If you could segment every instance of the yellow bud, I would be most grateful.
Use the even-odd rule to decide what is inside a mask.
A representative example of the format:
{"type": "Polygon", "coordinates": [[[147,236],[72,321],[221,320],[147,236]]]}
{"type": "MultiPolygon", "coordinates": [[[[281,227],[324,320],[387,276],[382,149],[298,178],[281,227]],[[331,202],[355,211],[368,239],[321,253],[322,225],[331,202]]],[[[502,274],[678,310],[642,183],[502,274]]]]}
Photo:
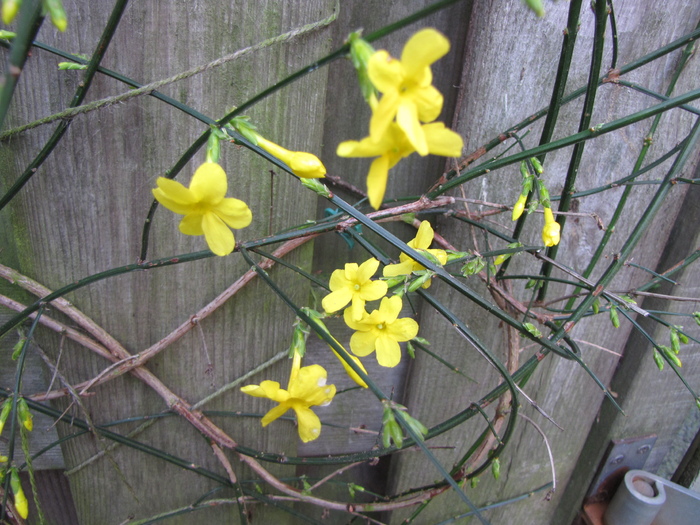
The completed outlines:
{"type": "Polygon", "coordinates": [[[512,220],[514,221],[518,220],[524,211],[527,198],[528,194],[521,194],[515,204],[513,208],[512,216],[512,220]]]}
{"type": "Polygon", "coordinates": [[[322,162],[315,155],[305,152],[292,152],[266,139],[258,134],[256,137],[258,146],[265,151],[276,157],[283,162],[288,165],[292,172],[299,177],[304,178],[321,178],[325,177],[326,169],[322,162]]]}

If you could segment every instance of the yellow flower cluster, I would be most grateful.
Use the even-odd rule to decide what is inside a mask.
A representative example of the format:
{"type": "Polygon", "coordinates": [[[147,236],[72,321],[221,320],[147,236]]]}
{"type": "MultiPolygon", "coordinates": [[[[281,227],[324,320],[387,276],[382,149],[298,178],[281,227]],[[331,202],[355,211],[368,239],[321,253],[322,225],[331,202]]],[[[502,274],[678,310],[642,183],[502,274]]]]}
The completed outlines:
{"type": "Polygon", "coordinates": [[[449,41],[435,29],[428,28],[415,33],[405,44],[400,60],[393,58],[384,50],[377,51],[368,58],[367,74],[372,84],[383,96],[377,101],[374,96],[369,97],[372,114],[369,127],[369,136],[359,141],[345,141],[338,145],[337,154],[342,157],[377,157],[371,164],[367,180],[367,190],[370,203],[376,210],[380,207],[385,193],[389,169],[393,168],[401,159],[415,152],[422,156],[429,154],[453,157],[460,157],[463,145],[462,138],[439,122],[428,123],[436,119],[442,109],[443,97],[432,84],[431,64],[446,54],[450,47],[449,41]]]}

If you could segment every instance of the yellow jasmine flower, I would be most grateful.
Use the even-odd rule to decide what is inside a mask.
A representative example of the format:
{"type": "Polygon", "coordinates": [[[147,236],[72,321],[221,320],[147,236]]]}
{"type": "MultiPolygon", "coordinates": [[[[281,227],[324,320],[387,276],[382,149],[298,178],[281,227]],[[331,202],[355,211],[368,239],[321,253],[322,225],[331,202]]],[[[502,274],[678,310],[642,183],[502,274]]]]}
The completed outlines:
{"type": "MultiPolygon", "coordinates": [[[[400,126],[392,122],[376,142],[371,136],[358,141],[347,141],[340,143],[337,149],[338,156],[345,157],[378,157],[371,164],[367,179],[367,190],[370,203],[375,209],[379,209],[385,193],[389,170],[393,167],[403,158],[408,156],[416,150],[400,126]]],[[[420,126],[427,145],[427,152],[436,155],[452,157],[460,157],[463,146],[462,138],[456,133],[448,129],[440,121],[420,126]]]]}
{"type": "Polygon", "coordinates": [[[327,371],[319,365],[300,367],[301,359],[299,354],[295,353],[287,390],[281,389],[279,382],[266,380],[259,385],[249,385],[242,387],[241,391],[252,396],[267,398],[280,404],[267,412],[261,421],[263,427],[285,414],[290,409],[294,410],[297,418],[299,435],[303,442],[308,442],[314,440],[321,434],[321,423],[318,417],[309,407],[314,406],[324,406],[329,404],[336,393],[335,385],[326,385],[327,371]]]}
{"type": "Polygon", "coordinates": [[[266,139],[259,134],[255,136],[259,147],[287,164],[295,175],[302,178],[324,178],[327,170],[318,157],[308,152],[292,152],[266,139]]]}
{"type": "Polygon", "coordinates": [[[513,208],[512,215],[512,220],[514,221],[518,220],[524,211],[526,202],[527,201],[528,193],[524,194],[521,194],[515,204],[513,208]]]}
{"type": "Polygon", "coordinates": [[[225,172],[217,163],[204,163],[195,171],[188,189],[176,181],[161,177],[157,181],[158,188],[152,190],[154,196],[158,202],[171,211],[184,216],[179,225],[180,232],[186,235],[204,235],[209,248],[215,254],[221,256],[231,253],[235,246],[235,238],[230,228],[240,229],[250,225],[253,216],[245,202],[234,198],[225,198],[227,190],[227,180],[225,172]]]}
{"type": "Polygon", "coordinates": [[[416,151],[423,156],[429,153],[427,141],[419,122],[430,122],[436,119],[442,108],[443,98],[439,91],[432,85],[432,74],[430,65],[448,52],[450,47],[449,41],[440,33],[434,29],[428,28],[418,32],[411,37],[404,46],[400,60],[394,59],[384,50],[380,50],[370,57],[368,64],[368,75],[374,85],[383,95],[373,112],[370,124],[370,135],[374,141],[379,141],[386,132],[394,118],[416,151]]]}
{"type": "Polygon", "coordinates": [[[560,241],[560,232],[561,226],[554,218],[551,208],[545,207],[544,210],[544,217],[545,223],[542,232],[542,238],[545,246],[549,247],[557,245],[560,241]]]}
{"type": "MultiPolygon", "coordinates": [[[[432,242],[434,237],[434,231],[428,221],[422,221],[415,238],[407,243],[408,246],[418,251],[426,251],[431,254],[443,265],[447,262],[447,254],[444,250],[438,249],[428,249],[432,242]]],[[[405,254],[401,252],[400,257],[400,263],[385,266],[383,273],[384,277],[391,277],[410,274],[415,271],[423,270],[426,268],[405,254]]],[[[428,288],[432,282],[429,278],[421,287],[428,288]]]]}
{"type": "Polygon", "coordinates": [[[351,302],[350,308],[353,319],[357,320],[361,319],[366,301],[378,300],[386,294],[388,289],[386,281],[372,281],[371,277],[375,274],[379,266],[379,260],[372,258],[359,265],[355,263],[346,263],[344,269],[335,270],[331,275],[329,285],[331,292],[322,301],[322,305],[326,312],[332,313],[339,310],[351,302]]]}
{"type": "Polygon", "coordinates": [[[386,367],[394,367],[400,362],[401,354],[399,342],[405,342],[416,337],[419,327],[417,322],[410,318],[397,319],[402,307],[402,300],[400,296],[395,295],[390,298],[384,297],[381,302],[379,309],[364,315],[360,321],[355,321],[350,314],[349,310],[345,310],[345,323],[356,332],[351,336],[350,345],[352,352],[361,357],[366,356],[376,350],[376,355],[379,365],[386,367]]]}

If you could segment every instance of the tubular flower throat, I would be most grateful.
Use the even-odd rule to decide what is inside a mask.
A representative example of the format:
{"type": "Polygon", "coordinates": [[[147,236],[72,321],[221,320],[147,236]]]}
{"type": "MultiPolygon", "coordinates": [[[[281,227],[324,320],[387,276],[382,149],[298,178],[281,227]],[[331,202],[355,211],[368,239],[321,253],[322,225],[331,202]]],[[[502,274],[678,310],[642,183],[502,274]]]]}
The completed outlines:
{"type": "Polygon", "coordinates": [[[324,178],[326,173],[326,168],[319,158],[310,153],[300,151],[296,152],[288,150],[266,139],[260,135],[256,135],[256,139],[259,147],[287,164],[294,174],[302,178],[324,178]]]}
{"type": "Polygon", "coordinates": [[[402,307],[402,298],[396,294],[390,298],[384,297],[381,302],[378,310],[374,310],[370,314],[366,313],[360,321],[354,321],[349,313],[349,309],[345,311],[345,322],[352,329],[357,331],[351,336],[350,345],[352,352],[361,357],[366,356],[376,350],[376,355],[379,365],[386,367],[394,367],[401,361],[401,353],[399,342],[409,341],[417,335],[419,327],[417,322],[410,318],[397,319],[402,307]]]}
{"type": "Polygon", "coordinates": [[[362,318],[366,301],[378,300],[386,294],[388,289],[386,281],[372,281],[371,278],[379,267],[379,260],[372,258],[359,265],[355,263],[346,263],[344,269],[335,270],[331,275],[329,285],[331,292],[322,301],[322,305],[326,312],[332,313],[339,310],[351,302],[350,308],[353,319],[358,320],[362,318]]]}
{"type": "Polygon", "coordinates": [[[542,239],[545,246],[549,247],[557,245],[560,241],[560,234],[561,226],[554,218],[551,208],[544,208],[544,217],[545,223],[542,230],[542,239]]]}
{"type": "Polygon", "coordinates": [[[440,33],[434,29],[428,28],[418,32],[411,37],[404,46],[400,60],[391,57],[387,51],[381,49],[371,56],[368,63],[368,75],[374,85],[383,95],[374,109],[370,124],[370,135],[373,141],[379,141],[395,117],[398,125],[406,134],[409,141],[421,156],[428,155],[429,149],[424,132],[419,122],[430,122],[436,119],[442,109],[443,99],[441,94],[432,84],[432,73],[429,65],[448,53],[450,46],[449,41],[440,33]]]}
{"type": "MultiPolygon", "coordinates": [[[[445,251],[440,249],[428,249],[432,242],[434,237],[434,231],[428,221],[422,221],[415,238],[407,243],[408,246],[418,251],[426,251],[431,254],[443,265],[447,262],[447,255],[445,251]]],[[[405,254],[401,252],[400,257],[400,263],[385,266],[383,273],[384,277],[393,277],[401,275],[408,275],[415,271],[419,271],[426,268],[405,254]]],[[[429,278],[421,287],[428,288],[432,282],[429,278]]]]}
{"type": "Polygon", "coordinates": [[[227,190],[227,180],[225,172],[217,163],[204,163],[195,171],[188,189],[176,181],[161,177],[157,181],[157,188],[151,191],[158,202],[171,211],[184,216],[179,225],[180,232],[186,235],[204,235],[209,248],[215,255],[224,256],[232,252],[235,246],[235,238],[230,228],[240,229],[248,226],[252,220],[252,214],[246,203],[238,199],[225,197],[227,190]]]}
{"type": "MultiPolygon", "coordinates": [[[[371,164],[367,179],[367,190],[370,203],[376,210],[380,206],[385,193],[388,177],[388,171],[392,168],[403,158],[408,156],[416,150],[406,134],[398,124],[392,122],[387,127],[384,133],[376,140],[371,136],[358,141],[345,141],[339,144],[337,150],[337,155],[341,157],[378,157],[371,164]]],[[[463,140],[458,134],[447,128],[440,122],[419,126],[424,137],[428,153],[436,155],[451,157],[460,157],[463,146],[463,140]]]]}
{"type": "Polygon", "coordinates": [[[336,387],[332,385],[326,385],[327,371],[319,365],[300,367],[301,359],[299,354],[295,354],[287,390],[281,389],[279,382],[266,380],[259,385],[249,385],[242,387],[241,391],[254,397],[268,398],[280,404],[266,413],[261,421],[263,428],[286,413],[289,409],[293,409],[297,416],[299,438],[304,442],[309,442],[319,437],[321,430],[321,423],[319,418],[309,407],[314,406],[326,406],[331,402],[336,392],[336,387]]]}

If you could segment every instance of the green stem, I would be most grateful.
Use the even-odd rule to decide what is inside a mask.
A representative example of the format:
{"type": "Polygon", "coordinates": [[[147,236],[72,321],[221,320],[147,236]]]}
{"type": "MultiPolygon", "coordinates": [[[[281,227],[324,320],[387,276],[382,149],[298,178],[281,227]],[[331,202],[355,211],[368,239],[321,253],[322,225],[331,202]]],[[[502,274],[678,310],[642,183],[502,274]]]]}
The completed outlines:
{"type": "MultiPolygon", "coordinates": [[[[607,0],[595,0],[595,29],[593,47],[587,87],[578,130],[580,132],[589,128],[593,114],[604,50],[604,37],[608,13],[607,0]]],[[[574,147],[557,211],[564,212],[569,211],[574,187],[584,150],[585,142],[579,142],[574,147]]],[[[548,287],[548,281],[544,281],[538,292],[537,300],[541,301],[545,299],[548,287]]],[[[552,259],[556,259],[560,244],[547,248],[547,256],[552,259]]],[[[553,266],[546,261],[542,266],[540,273],[544,276],[550,276],[553,266]]],[[[561,233],[564,233],[567,215],[558,215],[556,219],[561,227],[561,233]]]]}

